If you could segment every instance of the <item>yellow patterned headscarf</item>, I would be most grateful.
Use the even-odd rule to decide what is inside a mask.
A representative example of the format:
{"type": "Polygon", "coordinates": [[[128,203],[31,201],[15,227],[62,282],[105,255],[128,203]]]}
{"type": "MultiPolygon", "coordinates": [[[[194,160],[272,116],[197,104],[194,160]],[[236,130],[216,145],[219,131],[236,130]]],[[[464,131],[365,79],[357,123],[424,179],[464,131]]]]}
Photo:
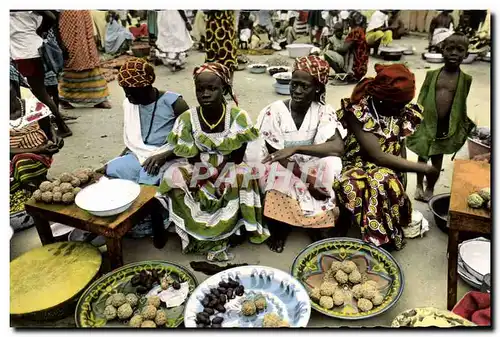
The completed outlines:
{"type": "Polygon", "coordinates": [[[121,87],[127,87],[132,88],[145,87],[153,84],[155,80],[155,75],[153,66],[143,59],[139,58],[135,58],[127,61],[120,69],[118,75],[118,82],[121,87]]]}

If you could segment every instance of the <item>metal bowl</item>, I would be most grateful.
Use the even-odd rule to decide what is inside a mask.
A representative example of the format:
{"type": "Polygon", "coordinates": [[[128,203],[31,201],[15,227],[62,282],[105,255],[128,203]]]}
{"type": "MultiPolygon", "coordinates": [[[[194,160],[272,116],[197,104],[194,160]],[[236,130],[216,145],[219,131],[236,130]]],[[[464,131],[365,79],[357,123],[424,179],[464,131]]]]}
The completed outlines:
{"type": "Polygon", "coordinates": [[[286,46],[287,51],[288,49],[289,57],[292,58],[297,58],[307,56],[310,54],[311,50],[314,46],[309,44],[291,44],[286,46]]]}
{"type": "Polygon", "coordinates": [[[276,92],[281,95],[290,95],[290,88],[289,84],[284,84],[274,83],[273,86],[276,92]]]}
{"type": "Polygon", "coordinates": [[[430,209],[434,216],[435,221],[437,225],[444,233],[448,233],[448,213],[450,204],[450,200],[451,194],[446,192],[445,194],[441,194],[435,195],[430,199],[428,204],[430,209]]]}
{"type": "Polygon", "coordinates": [[[257,74],[261,74],[266,72],[268,67],[268,65],[266,64],[252,64],[247,67],[251,73],[257,74]]]}
{"type": "Polygon", "coordinates": [[[426,53],[423,55],[426,61],[430,63],[443,63],[444,61],[442,54],[438,53],[426,53]]]}
{"type": "Polygon", "coordinates": [[[268,67],[267,70],[269,74],[269,75],[273,76],[278,73],[289,72],[291,72],[291,68],[287,66],[270,66],[272,67],[268,67]]]}

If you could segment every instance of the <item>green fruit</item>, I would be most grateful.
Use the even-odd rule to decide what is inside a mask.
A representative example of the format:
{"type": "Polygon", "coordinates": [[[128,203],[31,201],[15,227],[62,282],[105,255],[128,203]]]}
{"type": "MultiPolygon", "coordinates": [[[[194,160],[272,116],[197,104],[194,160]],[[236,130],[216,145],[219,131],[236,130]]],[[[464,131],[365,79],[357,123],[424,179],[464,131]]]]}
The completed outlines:
{"type": "Polygon", "coordinates": [[[473,193],[468,196],[468,203],[469,207],[474,208],[481,208],[484,202],[484,199],[477,193],[473,193]]]}
{"type": "Polygon", "coordinates": [[[484,201],[489,201],[491,198],[490,187],[487,187],[482,189],[477,193],[483,198],[484,201]]]}

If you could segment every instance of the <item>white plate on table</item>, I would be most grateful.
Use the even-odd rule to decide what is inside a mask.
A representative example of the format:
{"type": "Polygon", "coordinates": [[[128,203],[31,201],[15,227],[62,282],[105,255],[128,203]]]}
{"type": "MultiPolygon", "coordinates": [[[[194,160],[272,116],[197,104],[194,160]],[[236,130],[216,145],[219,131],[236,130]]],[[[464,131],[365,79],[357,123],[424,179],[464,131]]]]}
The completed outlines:
{"type": "Polygon", "coordinates": [[[483,238],[468,240],[462,243],[459,248],[459,252],[460,258],[463,262],[465,269],[473,276],[478,280],[482,280],[485,275],[490,273],[491,267],[491,246],[490,241],[483,238]]]}
{"type": "Polygon", "coordinates": [[[75,199],[75,204],[80,208],[94,215],[103,217],[116,215],[125,211],[130,207],[140,194],[140,186],[136,183],[131,181],[119,179],[111,179],[103,178],[98,182],[88,186],[78,193],[75,199]]]}

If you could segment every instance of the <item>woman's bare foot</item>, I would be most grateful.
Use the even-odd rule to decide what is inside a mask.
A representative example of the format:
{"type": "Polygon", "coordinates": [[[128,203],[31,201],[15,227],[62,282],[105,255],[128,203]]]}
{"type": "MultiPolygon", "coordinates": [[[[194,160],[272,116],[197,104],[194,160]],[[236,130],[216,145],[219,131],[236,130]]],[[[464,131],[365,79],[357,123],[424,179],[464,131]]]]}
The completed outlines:
{"type": "Polygon", "coordinates": [[[67,138],[71,136],[72,136],[72,132],[69,128],[65,130],[61,130],[59,128],[57,131],[57,135],[61,137],[62,138],[67,138]]]}
{"type": "Polygon", "coordinates": [[[416,189],[414,197],[415,200],[421,201],[425,202],[424,195],[423,187],[421,186],[417,186],[416,189]]]}
{"type": "Polygon", "coordinates": [[[284,249],[284,246],[286,242],[286,236],[284,237],[276,235],[277,236],[272,236],[268,238],[266,242],[271,251],[278,253],[282,253],[284,249]]]}
{"type": "Polygon", "coordinates": [[[427,187],[424,193],[423,198],[425,202],[429,202],[429,201],[433,196],[434,191],[428,187],[427,187]]]}
{"type": "Polygon", "coordinates": [[[98,104],[94,106],[94,108],[107,109],[111,109],[112,107],[109,101],[105,101],[103,102],[98,104]]]}
{"type": "Polygon", "coordinates": [[[61,114],[61,117],[63,121],[72,121],[78,119],[78,117],[69,116],[67,115],[61,114]]]}
{"type": "Polygon", "coordinates": [[[76,108],[69,103],[70,102],[63,101],[61,100],[60,102],[60,106],[64,109],[73,109],[76,108]]]}

